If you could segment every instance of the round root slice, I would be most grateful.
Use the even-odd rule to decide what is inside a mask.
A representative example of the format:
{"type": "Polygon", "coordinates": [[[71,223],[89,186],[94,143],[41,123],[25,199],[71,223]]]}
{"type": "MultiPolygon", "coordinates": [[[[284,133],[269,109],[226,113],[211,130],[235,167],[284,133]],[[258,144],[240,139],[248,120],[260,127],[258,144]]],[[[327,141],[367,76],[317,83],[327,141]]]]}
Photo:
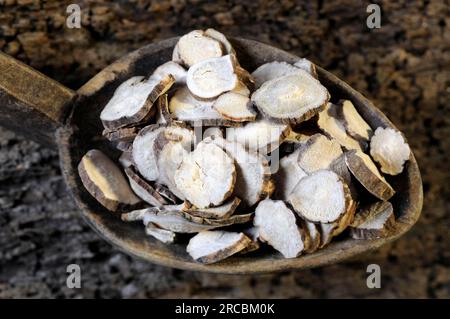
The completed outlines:
{"type": "Polygon", "coordinates": [[[186,199],[198,208],[206,208],[212,206],[217,206],[221,204],[232,194],[236,178],[236,171],[234,161],[219,147],[213,144],[209,143],[200,142],[195,150],[183,159],[182,163],[176,171],[174,178],[177,188],[182,192],[186,199]]]}
{"type": "Polygon", "coordinates": [[[89,193],[101,204],[106,208],[113,212],[134,207],[142,201],[134,194],[121,171],[114,162],[99,150],[90,150],[82,158],[78,166],[79,175],[84,186],[89,193]]]}
{"type": "Polygon", "coordinates": [[[325,136],[321,134],[315,134],[304,144],[300,145],[299,149],[299,153],[298,162],[300,166],[305,172],[309,174],[322,169],[329,169],[332,165],[343,153],[340,145],[334,140],[330,140],[325,136]]]}
{"type": "Polygon", "coordinates": [[[287,201],[288,197],[291,193],[294,188],[303,177],[307,176],[306,172],[299,166],[298,159],[299,152],[298,150],[293,153],[280,159],[278,171],[273,175],[275,183],[275,198],[281,199],[287,201]]]}
{"type": "Polygon", "coordinates": [[[233,90],[238,85],[238,78],[235,72],[235,63],[234,59],[230,54],[222,57],[208,59],[198,63],[189,68],[187,76],[187,85],[191,93],[198,97],[208,99],[213,98],[227,91],[233,90]]]}
{"type": "Polygon", "coordinates": [[[214,263],[229,257],[243,250],[251,243],[251,239],[250,239],[242,233],[221,231],[204,231],[191,238],[187,247],[187,251],[193,259],[199,262],[207,264],[214,263]]]}
{"type": "Polygon", "coordinates": [[[321,242],[319,226],[318,225],[304,220],[302,224],[304,231],[308,233],[309,237],[309,244],[307,248],[305,248],[305,252],[308,253],[312,253],[318,249],[319,249],[321,242]]]}
{"type": "Polygon", "coordinates": [[[347,134],[345,127],[341,119],[338,114],[338,110],[339,106],[331,103],[327,103],[325,109],[319,113],[318,119],[317,123],[319,127],[325,134],[334,139],[341,145],[348,150],[356,149],[357,150],[362,151],[362,148],[359,142],[347,134]]]}
{"type": "Polygon", "coordinates": [[[148,223],[145,230],[147,235],[151,236],[165,244],[169,244],[174,243],[177,234],[169,230],[163,229],[152,223],[148,223]]]}
{"type": "Polygon", "coordinates": [[[220,42],[213,38],[207,35],[201,30],[194,30],[180,38],[176,46],[176,54],[174,53],[175,60],[181,60],[183,64],[189,67],[208,59],[216,57],[221,57],[223,54],[222,46],[220,42]]]}
{"type": "Polygon", "coordinates": [[[329,94],[326,88],[320,84],[320,82],[305,71],[300,69],[294,74],[283,76],[264,83],[258,90],[254,92],[251,98],[253,102],[264,115],[272,119],[286,123],[299,123],[312,117],[324,108],[329,99],[329,94]]]}
{"type": "Polygon", "coordinates": [[[212,106],[225,119],[238,122],[253,121],[256,119],[256,113],[251,107],[251,103],[249,98],[245,96],[238,93],[231,92],[227,92],[219,96],[212,106]]]}
{"type": "Polygon", "coordinates": [[[368,143],[373,133],[371,128],[365,121],[358,112],[350,100],[344,100],[340,102],[340,106],[338,109],[338,115],[342,120],[342,122],[348,134],[355,139],[364,143],[368,143]]]}
{"type": "Polygon", "coordinates": [[[373,239],[385,237],[395,229],[395,217],[392,205],[388,202],[380,201],[364,207],[355,215],[355,219],[350,226],[350,233],[352,238],[357,239],[373,239]]]}
{"type": "Polygon", "coordinates": [[[283,201],[276,201],[269,199],[265,199],[258,204],[255,211],[254,225],[259,228],[259,237],[281,253],[282,253],[285,258],[295,258],[301,254],[305,247],[301,228],[298,227],[295,213],[289,209],[283,201]]]}
{"type": "Polygon", "coordinates": [[[253,219],[254,213],[242,214],[238,214],[231,216],[227,218],[221,219],[206,218],[194,216],[187,212],[181,212],[181,215],[187,220],[198,224],[202,224],[220,227],[225,227],[230,226],[236,224],[243,224],[249,222],[253,219]]]}
{"type": "Polygon", "coordinates": [[[160,96],[156,102],[157,110],[155,118],[156,123],[159,124],[170,124],[173,120],[169,110],[168,99],[168,94],[164,94],[160,96]]]}
{"type": "Polygon", "coordinates": [[[345,153],[345,160],[348,167],[353,176],[361,183],[363,187],[376,197],[382,200],[387,200],[395,194],[394,190],[380,173],[376,166],[368,155],[364,153],[353,150],[345,153]]]}
{"type": "Polygon", "coordinates": [[[370,142],[370,153],[373,159],[381,165],[381,172],[392,175],[397,175],[403,171],[404,164],[409,158],[410,154],[410,150],[409,146],[406,142],[401,133],[391,128],[382,128],[380,127],[376,129],[375,133],[370,142]]]}
{"type": "Polygon", "coordinates": [[[162,205],[166,205],[170,203],[162,197],[152,186],[136,173],[133,168],[129,167],[125,169],[125,173],[129,180],[130,185],[135,194],[140,198],[151,205],[158,207],[162,205]]]}
{"type": "Polygon", "coordinates": [[[224,49],[225,53],[230,54],[234,54],[236,53],[230,42],[227,39],[224,34],[223,34],[216,30],[212,28],[208,28],[204,33],[205,35],[214,39],[220,42],[222,45],[224,49]]]}
{"type": "Polygon", "coordinates": [[[204,140],[205,143],[214,143],[226,151],[229,156],[233,159],[236,166],[236,181],[233,194],[241,199],[243,204],[248,207],[252,206],[262,199],[269,196],[273,193],[274,189],[271,179],[270,169],[266,158],[262,155],[246,149],[242,144],[235,142],[230,142],[221,138],[215,138],[213,139],[204,140]]]}
{"type": "Polygon", "coordinates": [[[284,62],[273,61],[273,62],[266,63],[260,66],[251,74],[255,81],[255,88],[257,89],[262,86],[266,82],[287,75],[295,74],[300,69],[288,63],[284,62]]]}
{"type": "Polygon", "coordinates": [[[293,64],[294,66],[306,71],[307,72],[317,79],[318,77],[318,76],[315,64],[305,58],[302,58],[293,64]]]}
{"type": "Polygon", "coordinates": [[[241,201],[237,196],[232,200],[230,200],[220,206],[208,208],[200,209],[195,207],[191,207],[186,210],[186,212],[193,216],[204,218],[217,219],[226,219],[233,215],[236,209],[239,205],[241,201]]]}
{"type": "Polygon", "coordinates": [[[121,141],[126,142],[132,142],[133,140],[139,132],[140,128],[134,127],[127,127],[123,128],[119,128],[119,129],[114,131],[104,130],[102,134],[105,137],[110,141],[115,142],[121,141]]]}
{"type": "Polygon", "coordinates": [[[348,187],[342,181],[338,175],[331,171],[325,170],[320,170],[306,177],[302,178],[292,191],[288,198],[289,201],[297,213],[307,220],[313,222],[329,223],[338,221],[341,216],[347,212],[352,201],[348,187]]]}
{"type": "Polygon", "coordinates": [[[175,80],[170,74],[164,78],[156,77],[146,78],[142,76],[133,77],[121,84],[115,91],[113,96],[106,105],[100,114],[100,118],[106,129],[115,130],[121,127],[138,123],[145,119],[151,110],[153,104],[159,96],[163,94],[171,87],[175,80]]]}
{"type": "Polygon", "coordinates": [[[228,141],[240,143],[249,149],[254,151],[258,151],[265,154],[273,151],[279,147],[279,146],[289,134],[291,129],[289,125],[273,123],[264,119],[259,119],[254,122],[248,123],[241,127],[231,128],[226,128],[226,138],[228,141]]]}
{"type": "Polygon", "coordinates": [[[186,80],[187,72],[182,66],[175,62],[171,61],[170,61],[163,64],[156,68],[152,75],[153,76],[163,78],[169,76],[167,75],[171,75],[174,79],[176,84],[186,84],[186,80]]]}

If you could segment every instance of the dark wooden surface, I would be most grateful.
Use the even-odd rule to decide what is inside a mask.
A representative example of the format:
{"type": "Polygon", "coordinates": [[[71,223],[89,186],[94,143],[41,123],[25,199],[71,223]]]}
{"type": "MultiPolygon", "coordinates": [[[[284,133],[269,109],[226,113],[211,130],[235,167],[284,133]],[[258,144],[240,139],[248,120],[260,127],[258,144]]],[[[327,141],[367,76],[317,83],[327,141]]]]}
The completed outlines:
{"type": "Polygon", "coordinates": [[[260,276],[235,276],[213,275],[180,271],[147,264],[124,255],[107,245],[79,219],[75,206],[65,190],[55,153],[1,129],[0,138],[0,297],[268,297],[450,297],[448,200],[449,196],[448,92],[450,55],[448,44],[448,8],[441,1],[383,3],[382,29],[369,31],[365,26],[365,8],[360,1],[338,1],[294,3],[289,1],[275,2],[222,2],[171,5],[163,0],[154,5],[146,1],[137,1],[123,6],[101,1],[81,1],[84,12],[82,30],[70,30],[64,27],[65,7],[62,2],[49,4],[42,1],[17,1],[0,1],[0,48],[74,89],[121,55],[147,43],[182,33],[193,28],[213,26],[229,34],[258,39],[311,59],[341,77],[374,101],[407,136],[420,164],[424,181],[425,204],[421,220],[412,232],[392,245],[348,263],[312,270],[260,276]],[[81,264],[83,289],[72,290],[65,287],[66,266],[71,263],[81,264]],[[365,285],[365,269],[370,262],[380,264],[382,272],[382,288],[370,290],[365,285]]]}

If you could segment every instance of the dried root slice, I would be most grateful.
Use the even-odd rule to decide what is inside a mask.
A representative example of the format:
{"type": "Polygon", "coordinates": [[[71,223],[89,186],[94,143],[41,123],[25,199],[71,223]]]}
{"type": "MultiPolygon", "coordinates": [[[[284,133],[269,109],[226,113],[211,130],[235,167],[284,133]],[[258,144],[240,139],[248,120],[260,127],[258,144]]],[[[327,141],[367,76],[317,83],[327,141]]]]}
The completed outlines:
{"type": "Polygon", "coordinates": [[[152,223],[148,223],[145,230],[147,235],[151,236],[160,241],[166,244],[170,244],[174,242],[176,238],[176,233],[172,232],[172,231],[161,228],[156,225],[152,223]]]}
{"type": "Polygon", "coordinates": [[[173,204],[175,204],[177,203],[178,199],[166,186],[158,183],[155,183],[155,188],[156,192],[160,194],[163,197],[169,202],[173,204]]]}
{"type": "Polygon", "coordinates": [[[121,141],[128,142],[132,142],[138,133],[140,129],[141,128],[133,127],[127,127],[123,128],[119,128],[119,129],[114,131],[104,130],[102,134],[105,137],[110,141],[114,142],[121,141]]]}
{"type": "Polygon", "coordinates": [[[278,171],[273,176],[275,183],[275,198],[281,199],[287,201],[289,196],[294,188],[303,177],[307,176],[306,172],[301,168],[298,162],[299,151],[298,150],[293,153],[283,157],[280,161],[278,171]]]}
{"type": "Polygon", "coordinates": [[[258,250],[260,247],[259,235],[259,231],[258,227],[254,226],[244,230],[243,232],[247,237],[251,239],[251,242],[246,248],[239,252],[239,254],[245,254],[258,250]]]}
{"type": "Polygon", "coordinates": [[[339,116],[338,111],[339,106],[331,103],[327,103],[325,109],[319,113],[319,117],[317,123],[319,127],[325,134],[334,139],[340,144],[348,150],[356,149],[357,150],[362,151],[362,148],[359,142],[347,134],[344,124],[339,116]]]}
{"type": "Polygon", "coordinates": [[[317,225],[319,225],[320,237],[321,240],[319,248],[323,248],[324,247],[330,243],[333,237],[333,232],[337,227],[337,223],[321,223],[317,225]]]}
{"type": "Polygon", "coordinates": [[[120,164],[123,168],[127,168],[133,166],[132,153],[131,151],[127,151],[122,153],[118,160],[120,164]]]}
{"type": "Polygon", "coordinates": [[[208,208],[200,209],[195,207],[191,207],[186,210],[186,212],[193,216],[204,218],[215,219],[226,219],[230,217],[234,213],[236,209],[239,205],[241,201],[237,196],[235,198],[225,203],[220,206],[208,208]]]}
{"type": "Polygon", "coordinates": [[[315,64],[305,58],[302,58],[293,64],[294,66],[306,71],[307,72],[317,79],[318,77],[318,76],[315,64]]]}
{"type": "Polygon", "coordinates": [[[390,233],[391,233],[395,226],[395,215],[391,203],[380,201],[367,206],[363,208],[355,215],[355,219],[350,226],[350,233],[352,238],[357,239],[373,239],[385,237],[390,233]]]}
{"type": "Polygon", "coordinates": [[[295,74],[300,69],[286,62],[273,61],[273,62],[266,63],[260,66],[251,74],[255,81],[255,88],[257,89],[261,87],[265,82],[287,75],[295,74]]]}
{"type": "Polygon", "coordinates": [[[220,57],[223,55],[223,51],[221,43],[212,37],[208,36],[201,30],[195,30],[181,37],[175,47],[173,55],[173,60],[177,62],[181,62],[185,65],[189,67],[205,60],[216,57],[220,57]]]}
{"type": "Polygon", "coordinates": [[[380,127],[376,129],[375,133],[370,142],[370,153],[373,159],[381,165],[381,171],[386,174],[395,175],[400,174],[403,170],[404,163],[409,159],[410,154],[410,150],[409,146],[406,142],[401,133],[391,128],[382,128],[380,127]]]}
{"type": "Polygon", "coordinates": [[[120,210],[134,207],[142,201],[134,194],[121,171],[114,162],[109,159],[105,154],[98,150],[90,150],[82,158],[78,166],[78,171],[82,182],[87,191],[100,203],[109,210],[114,212],[120,210]]]}
{"type": "Polygon", "coordinates": [[[191,93],[198,97],[208,99],[213,98],[227,91],[233,90],[238,85],[238,78],[235,72],[235,62],[233,56],[227,55],[222,57],[207,59],[196,64],[189,68],[187,76],[187,85],[191,93]]]}
{"type": "Polygon", "coordinates": [[[382,200],[387,200],[395,194],[394,190],[385,179],[379,172],[376,166],[368,155],[364,153],[353,150],[345,152],[345,160],[348,167],[353,176],[361,183],[363,187],[367,189],[371,194],[378,198],[382,200]]]}
{"type": "Polygon", "coordinates": [[[236,87],[229,92],[231,92],[243,95],[247,97],[249,97],[251,92],[250,91],[248,87],[242,82],[244,81],[239,80],[237,83],[236,87]]]}
{"type": "Polygon", "coordinates": [[[334,140],[330,140],[325,136],[321,134],[315,134],[304,144],[300,145],[299,149],[299,153],[298,162],[300,166],[305,172],[309,174],[322,169],[329,169],[332,165],[343,153],[340,145],[334,140]]]}
{"type": "Polygon", "coordinates": [[[235,68],[235,73],[236,73],[239,80],[241,82],[248,88],[251,90],[254,90],[255,86],[255,81],[253,77],[248,71],[237,64],[235,68]]]}
{"type": "Polygon", "coordinates": [[[338,115],[342,120],[342,122],[348,134],[355,139],[363,143],[368,143],[373,133],[371,128],[365,121],[358,112],[350,100],[344,100],[340,102],[338,110],[338,115]]]}
{"type": "Polygon", "coordinates": [[[248,207],[252,206],[262,199],[271,195],[274,190],[273,184],[271,180],[270,169],[266,158],[260,154],[246,149],[242,144],[236,142],[232,142],[219,138],[204,140],[205,143],[213,143],[224,149],[229,156],[233,159],[236,166],[236,181],[233,194],[241,199],[243,204],[248,207]]]}
{"type": "Polygon", "coordinates": [[[187,251],[194,260],[206,264],[214,263],[229,257],[241,251],[251,243],[250,239],[242,233],[221,231],[204,231],[191,238],[187,247],[187,251]]]}
{"type": "Polygon", "coordinates": [[[121,127],[129,125],[134,125],[144,120],[152,109],[153,104],[159,96],[163,94],[171,87],[175,80],[170,74],[164,78],[156,77],[146,78],[142,76],[136,76],[131,78],[120,85],[115,91],[113,96],[101,112],[100,118],[106,129],[115,130],[121,127]]]}
{"type": "Polygon", "coordinates": [[[273,123],[264,119],[259,119],[253,122],[248,123],[241,127],[231,128],[226,128],[226,138],[228,141],[240,143],[249,149],[254,151],[258,151],[265,154],[277,149],[289,134],[291,129],[289,125],[273,123]]]}
{"type": "Polygon", "coordinates": [[[187,212],[181,212],[182,216],[187,220],[191,222],[219,227],[225,227],[230,226],[236,224],[243,224],[249,222],[253,219],[254,213],[242,214],[237,214],[227,218],[222,219],[206,218],[191,215],[187,212]]]}
{"type": "Polygon", "coordinates": [[[156,68],[152,75],[153,76],[157,77],[164,78],[170,75],[175,79],[175,83],[180,84],[186,84],[186,80],[187,72],[182,66],[175,62],[171,61],[170,61],[163,64],[156,68]]]}
{"type": "Polygon", "coordinates": [[[338,175],[331,171],[327,170],[319,170],[306,177],[302,178],[292,191],[288,198],[290,203],[298,214],[307,220],[313,222],[329,223],[338,221],[340,217],[346,213],[350,207],[352,202],[350,192],[347,186],[338,175]]]}
{"type": "Polygon", "coordinates": [[[214,101],[213,107],[222,117],[228,120],[239,122],[254,121],[256,118],[256,113],[251,107],[251,103],[249,98],[245,96],[238,93],[231,92],[227,92],[219,96],[215,102],[214,101]]]}
{"type": "Polygon", "coordinates": [[[168,98],[168,94],[164,94],[160,96],[156,102],[157,111],[156,114],[155,119],[157,124],[169,124],[173,121],[171,114],[169,110],[168,98]]]}
{"type": "Polygon", "coordinates": [[[259,231],[259,237],[280,252],[286,258],[294,258],[300,255],[305,248],[304,241],[304,236],[301,229],[297,224],[297,220],[294,212],[289,209],[283,201],[276,201],[269,199],[265,199],[258,204],[255,211],[254,225],[258,227],[259,231]]]}
{"type": "Polygon", "coordinates": [[[236,54],[236,53],[230,42],[227,39],[224,34],[223,34],[216,30],[212,28],[208,28],[204,33],[205,35],[214,39],[220,42],[221,43],[226,54],[236,54]]]}
{"type": "Polygon", "coordinates": [[[217,206],[221,204],[232,194],[236,179],[236,171],[233,159],[229,156],[219,147],[211,143],[200,142],[195,150],[183,159],[182,163],[176,171],[174,178],[177,188],[182,192],[186,199],[198,208],[206,208],[212,206],[217,206]]]}
{"type": "Polygon", "coordinates": [[[308,246],[304,248],[306,253],[312,253],[318,249],[319,249],[321,243],[320,232],[320,226],[311,222],[310,222],[303,220],[302,222],[302,226],[305,231],[308,235],[309,240],[308,242],[308,246]]]}
{"type": "Polygon", "coordinates": [[[140,198],[151,205],[158,207],[162,205],[167,205],[170,203],[162,197],[152,186],[136,173],[132,167],[125,168],[125,173],[129,180],[130,185],[135,194],[140,198]]]}
{"type": "Polygon", "coordinates": [[[329,94],[326,88],[320,84],[320,82],[304,70],[298,69],[295,74],[288,75],[277,78],[264,83],[258,90],[254,92],[251,98],[253,102],[264,115],[275,120],[287,123],[299,123],[312,117],[324,108],[329,99],[329,94]]]}

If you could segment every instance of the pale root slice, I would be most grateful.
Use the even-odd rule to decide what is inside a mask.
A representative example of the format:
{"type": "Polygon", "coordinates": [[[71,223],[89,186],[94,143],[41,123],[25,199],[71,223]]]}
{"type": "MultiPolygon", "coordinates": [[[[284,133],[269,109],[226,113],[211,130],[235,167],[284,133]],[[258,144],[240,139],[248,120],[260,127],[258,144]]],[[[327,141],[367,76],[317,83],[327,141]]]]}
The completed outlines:
{"type": "Polygon", "coordinates": [[[300,255],[305,248],[304,241],[304,236],[301,229],[297,224],[297,219],[295,213],[287,207],[283,201],[267,199],[265,199],[258,204],[255,211],[254,225],[259,228],[259,238],[266,242],[282,254],[286,258],[294,258],[300,255]]]}
{"type": "Polygon", "coordinates": [[[357,150],[362,151],[362,148],[359,142],[347,134],[345,127],[341,119],[338,114],[338,110],[339,106],[331,103],[327,103],[325,109],[319,113],[318,119],[317,123],[319,127],[325,134],[334,139],[340,144],[348,150],[356,149],[357,150]]]}
{"type": "Polygon", "coordinates": [[[310,74],[315,78],[318,78],[318,76],[315,64],[313,63],[309,60],[305,58],[302,58],[293,64],[294,66],[304,70],[310,74]]]}
{"type": "Polygon", "coordinates": [[[236,87],[229,92],[237,93],[248,97],[249,97],[251,93],[248,87],[242,82],[244,81],[239,80],[237,83],[236,87]]]}
{"type": "Polygon", "coordinates": [[[321,223],[317,225],[319,225],[320,237],[321,240],[319,248],[323,248],[324,247],[330,243],[333,237],[333,232],[337,227],[337,223],[321,223]]]}
{"type": "Polygon", "coordinates": [[[213,104],[213,108],[224,118],[228,120],[239,122],[254,121],[256,118],[256,112],[252,109],[250,99],[247,97],[238,93],[231,92],[227,92],[219,96],[213,104]]]}
{"type": "Polygon", "coordinates": [[[206,208],[212,206],[217,206],[221,204],[232,194],[236,179],[236,171],[233,159],[224,152],[221,148],[216,145],[202,141],[197,146],[195,150],[185,157],[176,171],[174,178],[177,188],[182,192],[186,199],[198,208],[206,208]]]}
{"type": "Polygon", "coordinates": [[[119,158],[118,161],[123,168],[125,168],[133,166],[132,153],[131,151],[125,151],[127,152],[123,152],[119,158]]]}
{"type": "Polygon", "coordinates": [[[114,131],[104,130],[102,134],[105,137],[110,141],[114,142],[121,141],[128,142],[132,142],[138,133],[140,129],[141,128],[135,127],[123,127],[125,128],[120,128],[114,131]]]}
{"type": "Polygon", "coordinates": [[[309,174],[322,169],[329,169],[332,165],[343,153],[340,144],[333,140],[328,139],[327,137],[319,133],[314,135],[308,139],[308,141],[299,146],[298,151],[299,151],[298,162],[300,166],[305,172],[309,174]]]}
{"type": "Polygon", "coordinates": [[[250,239],[242,233],[221,231],[206,231],[200,233],[193,237],[192,237],[187,246],[187,251],[192,258],[197,261],[205,264],[209,264],[217,262],[227,258],[243,250],[251,243],[251,239],[250,239]]]}
{"type": "Polygon", "coordinates": [[[223,93],[234,89],[238,83],[238,78],[235,72],[235,60],[230,54],[222,57],[208,59],[191,66],[188,71],[187,78],[187,85],[191,93],[197,97],[209,99],[217,96],[223,93]]]}
{"type": "Polygon", "coordinates": [[[362,152],[353,150],[345,152],[345,160],[348,167],[353,176],[361,183],[363,187],[367,189],[371,194],[378,198],[382,200],[387,200],[395,194],[394,190],[380,173],[376,166],[368,155],[362,152]]]}
{"type": "Polygon", "coordinates": [[[176,84],[186,84],[186,79],[187,73],[186,69],[176,62],[170,61],[163,64],[156,68],[152,75],[158,77],[163,78],[169,75],[171,75],[174,79],[176,84]]]}
{"type": "Polygon", "coordinates": [[[373,159],[380,164],[382,172],[387,174],[394,175],[400,174],[403,170],[404,164],[409,158],[410,154],[410,150],[409,146],[403,137],[401,133],[391,128],[382,128],[380,127],[375,130],[375,133],[370,142],[370,153],[373,159]]]}
{"type": "Polygon", "coordinates": [[[187,212],[182,211],[181,214],[186,220],[199,224],[203,224],[208,225],[219,227],[225,227],[237,224],[242,224],[250,222],[253,219],[254,215],[253,213],[241,214],[237,214],[224,219],[206,218],[191,215],[187,212]]]}
{"type": "Polygon", "coordinates": [[[339,220],[339,218],[347,212],[352,202],[350,192],[347,186],[336,173],[328,170],[319,170],[306,177],[302,178],[292,191],[288,198],[289,202],[298,214],[307,220],[312,222],[331,223],[339,220]]]}
{"type": "Polygon", "coordinates": [[[174,242],[176,238],[176,233],[172,232],[172,231],[161,228],[156,225],[152,223],[148,223],[146,226],[145,230],[147,235],[151,236],[160,241],[166,244],[170,244],[174,242]]]}
{"type": "Polygon", "coordinates": [[[298,69],[295,74],[287,75],[266,82],[257,90],[252,94],[251,99],[262,114],[269,118],[286,123],[292,123],[296,124],[309,119],[325,108],[325,106],[329,99],[329,94],[326,88],[316,79],[304,70],[298,69]]]}
{"type": "Polygon", "coordinates": [[[193,96],[187,87],[183,87],[177,90],[176,90],[169,103],[169,111],[174,119],[190,123],[197,124],[197,123],[206,126],[213,126],[220,125],[227,126],[234,125],[232,122],[225,119],[213,108],[214,100],[206,100],[197,98],[193,96]]]}
{"type": "Polygon", "coordinates": [[[155,189],[136,172],[134,170],[131,166],[125,169],[125,173],[128,178],[131,188],[137,196],[143,200],[151,205],[158,207],[162,205],[166,205],[169,204],[155,189]]]}
{"type": "Polygon", "coordinates": [[[271,180],[270,169],[266,158],[262,155],[247,149],[240,143],[227,141],[221,138],[212,138],[204,140],[205,143],[213,143],[224,149],[227,154],[233,159],[236,167],[236,181],[233,194],[241,199],[244,206],[248,207],[252,206],[262,199],[271,195],[274,190],[274,186],[271,180]]]}
{"type": "Polygon", "coordinates": [[[355,214],[357,203],[354,201],[350,201],[349,207],[347,211],[339,220],[332,223],[323,223],[317,224],[320,232],[320,244],[319,248],[323,248],[331,242],[332,238],[342,233],[352,222],[355,214]]]}
{"type": "Polygon", "coordinates": [[[381,201],[369,205],[359,210],[350,226],[350,233],[352,238],[357,239],[375,239],[388,236],[395,228],[395,215],[391,203],[381,201]]]}
{"type": "Polygon", "coordinates": [[[238,197],[233,198],[235,199],[230,200],[219,206],[215,207],[200,209],[195,207],[191,207],[186,210],[186,212],[193,216],[205,218],[216,219],[226,219],[233,215],[236,209],[239,205],[241,201],[238,197]]]}
{"type": "Polygon", "coordinates": [[[164,94],[160,96],[156,102],[157,110],[155,117],[155,122],[158,124],[167,124],[171,123],[173,119],[169,110],[168,98],[168,94],[164,94]]]}
{"type": "Polygon", "coordinates": [[[100,151],[95,149],[87,152],[82,158],[78,166],[78,172],[82,182],[87,191],[102,205],[109,210],[114,212],[120,210],[134,207],[140,203],[141,201],[132,191],[123,174],[116,164],[100,151]]]}
{"type": "Polygon", "coordinates": [[[306,172],[299,166],[298,159],[299,152],[298,150],[288,155],[283,157],[280,161],[278,170],[273,176],[275,184],[275,190],[274,197],[281,200],[287,201],[289,196],[294,188],[303,177],[307,176],[306,172]]]}
{"type": "Polygon", "coordinates": [[[188,67],[199,63],[205,60],[216,57],[220,57],[223,55],[223,51],[221,43],[215,39],[209,36],[205,35],[204,31],[200,30],[194,30],[180,38],[176,46],[176,53],[172,54],[175,58],[175,61],[179,60],[188,67]]]}
{"type": "Polygon", "coordinates": [[[371,128],[358,112],[353,104],[350,100],[343,100],[339,102],[338,115],[342,120],[342,122],[348,134],[355,139],[364,143],[368,143],[373,133],[371,128]]]}
{"type": "Polygon", "coordinates": [[[247,123],[244,126],[226,129],[226,140],[240,143],[249,149],[254,151],[258,151],[265,154],[277,149],[289,134],[291,129],[289,125],[274,123],[264,119],[259,119],[255,121],[247,123]]]}
{"type": "Polygon", "coordinates": [[[304,231],[308,233],[309,237],[309,244],[307,248],[305,248],[305,252],[308,253],[312,253],[318,249],[319,249],[321,242],[319,226],[317,224],[303,220],[302,227],[303,225],[304,231]]]}
{"type": "Polygon", "coordinates": [[[142,76],[135,76],[122,83],[116,90],[113,96],[102,110],[100,118],[105,128],[112,130],[129,125],[134,125],[144,120],[148,115],[151,110],[154,103],[160,95],[164,94],[172,85],[175,81],[171,74],[163,78],[157,77],[146,78],[142,76]]]}
{"type": "Polygon", "coordinates": [[[207,28],[204,33],[205,35],[214,39],[218,41],[222,44],[224,51],[227,54],[236,54],[235,50],[234,49],[231,44],[225,36],[225,35],[218,31],[212,28],[207,28]]]}
{"type": "Polygon", "coordinates": [[[257,250],[260,248],[259,234],[259,230],[257,226],[253,226],[243,230],[243,232],[250,240],[251,238],[251,242],[246,248],[239,252],[240,255],[246,254],[257,250]]]}
{"type": "Polygon", "coordinates": [[[272,61],[274,62],[269,62],[264,64],[260,66],[254,71],[251,74],[255,81],[255,88],[257,89],[261,87],[265,82],[287,75],[295,74],[300,69],[286,62],[272,61]]]}

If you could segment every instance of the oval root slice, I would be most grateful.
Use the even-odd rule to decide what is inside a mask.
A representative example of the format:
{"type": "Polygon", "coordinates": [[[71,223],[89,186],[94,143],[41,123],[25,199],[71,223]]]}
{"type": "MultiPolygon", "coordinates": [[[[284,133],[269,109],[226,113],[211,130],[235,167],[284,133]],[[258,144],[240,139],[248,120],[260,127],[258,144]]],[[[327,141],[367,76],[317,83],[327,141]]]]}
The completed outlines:
{"type": "Polygon", "coordinates": [[[213,107],[222,117],[228,120],[239,122],[254,121],[256,118],[256,113],[251,107],[251,103],[249,98],[241,94],[232,92],[228,92],[219,96],[215,102],[214,101],[213,107]]]}
{"type": "Polygon", "coordinates": [[[223,56],[223,51],[221,43],[215,39],[205,34],[205,32],[201,30],[194,30],[185,35],[180,38],[174,50],[173,56],[173,60],[178,61],[182,61],[182,63],[189,67],[210,58],[219,57],[223,56]]]}
{"type": "Polygon", "coordinates": [[[395,217],[392,204],[388,202],[380,201],[366,206],[360,209],[357,213],[350,227],[350,233],[352,238],[357,239],[375,239],[385,237],[392,233],[395,228],[395,217]]]}

